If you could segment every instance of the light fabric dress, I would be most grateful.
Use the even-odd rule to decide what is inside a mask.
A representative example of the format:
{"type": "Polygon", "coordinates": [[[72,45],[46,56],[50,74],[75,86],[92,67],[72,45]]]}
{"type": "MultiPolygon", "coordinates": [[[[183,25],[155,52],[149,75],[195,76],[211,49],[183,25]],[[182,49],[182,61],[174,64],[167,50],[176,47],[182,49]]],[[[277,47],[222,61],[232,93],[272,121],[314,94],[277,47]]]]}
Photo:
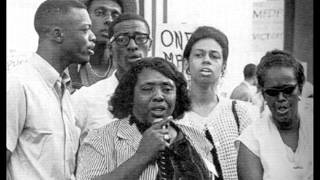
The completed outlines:
{"type": "Polygon", "coordinates": [[[260,120],[255,122],[245,130],[236,143],[238,147],[240,141],[252,152],[260,158],[264,170],[263,179],[266,180],[281,180],[285,179],[296,180],[309,180],[313,179],[313,107],[311,110],[309,103],[307,107],[305,101],[300,101],[299,106],[300,123],[299,134],[299,139],[298,146],[295,152],[283,142],[279,132],[272,120],[272,117],[270,111],[260,120]]]}

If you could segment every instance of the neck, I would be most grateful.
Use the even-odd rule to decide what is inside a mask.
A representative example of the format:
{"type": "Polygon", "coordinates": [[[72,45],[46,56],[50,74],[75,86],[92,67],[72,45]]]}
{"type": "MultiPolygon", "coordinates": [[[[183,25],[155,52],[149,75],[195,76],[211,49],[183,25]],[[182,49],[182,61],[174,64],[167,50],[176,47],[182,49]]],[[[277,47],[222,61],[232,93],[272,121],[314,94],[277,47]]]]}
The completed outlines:
{"type": "Polygon", "coordinates": [[[37,49],[36,53],[42,57],[45,60],[61,75],[66,68],[67,68],[69,60],[62,56],[58,48],[52,47],[54,46],[49,46],[45,43],[39,43],[38,49],[37,49]]]}
{"type": "Polygon", "coordinates": [[[97,43],[94,49],[95,54],[90,57],[90,64],[93,66],[104,64],[107,64],[108,63],[107,60],[104,55],[105,54],[105,50],[106,46],[105,44],[99,43],[98,45],[97,43]]]}
{"type": "Polygon", "coordinates": [[[115,75],[118,80],[120,80],[121,79],[125,72],[123,69],[119,68],[117,68],[115,75]]]}
{"type": "Polygon", "coordinates": [[[198,85],[196,82],[192,81],[191,83],[190,92],[192,103],[209,104],[215,101],[217,101],[216,90],[216,85],[214,84],[209,84],[198,85]]]}
{"type": "Polygon", "coordinates": [[[254,80],[252,79],[245,79],[245,81],[251,85],[254,85],[254,80]]]}
{"type": "Polygon", "coordinates": [[[136,124],[137,127],[140,133],[143,134],[143,132],[151,126],[152,125],[148,125],[144,123],[143,123],[136,119],[137,118],[133,115],[132,114],[129,120],[130,125],[135,124],[136,124]]]}
{"type": "Polygon", "coordinates": [[[92,68],[96,74],[97,75],[101,77],[103,77],[107,76],[108,71],[110,70],[110,66],[112,66],[112,61],[110,65],[110,61],[108,59],[109,56],[108,55],[105,48],[106,47],[105,44],[97,44],[95,47],[94,52],[95,52],[93,56],[90,57],[90,64],[92,68]]]}

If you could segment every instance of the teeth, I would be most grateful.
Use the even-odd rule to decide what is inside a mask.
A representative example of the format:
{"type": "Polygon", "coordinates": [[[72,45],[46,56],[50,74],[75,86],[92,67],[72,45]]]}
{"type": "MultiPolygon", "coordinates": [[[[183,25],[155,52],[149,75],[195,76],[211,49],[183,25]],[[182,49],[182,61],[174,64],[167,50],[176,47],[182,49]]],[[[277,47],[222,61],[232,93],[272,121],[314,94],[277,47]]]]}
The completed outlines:
{"type": "Polygon", "coordinates": [[[289,111],[289,109],[284,107],[281,107],[277,109],[277,112],[281,114],[283,114],[289,111]]]}
{"type": "Polygon", "coordinates": [[[209,71],[201,71],[201,74],[206,75],[210,75],[213,74],[209,71]]]}

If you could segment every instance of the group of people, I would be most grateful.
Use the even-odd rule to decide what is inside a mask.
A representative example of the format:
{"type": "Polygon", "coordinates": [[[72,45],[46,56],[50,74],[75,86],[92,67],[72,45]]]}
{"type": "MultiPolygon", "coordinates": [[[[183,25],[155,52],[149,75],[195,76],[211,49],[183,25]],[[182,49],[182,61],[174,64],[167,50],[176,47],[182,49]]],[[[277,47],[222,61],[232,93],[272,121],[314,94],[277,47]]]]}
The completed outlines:
{"type": "Polygon", "coordinates": [[[305,78],[302,65],[288,52],[276,50],[265,53],[256,69],[256,82],[269,110],[261,117],[252,111],[254,106],[248,102],[221,97],[217,92],[219,82],[226,71],[229,51],[229,42],[227,36],[219,30],[210,26],[200,26],[193,33],[186,45],[183,54],[187,66],[186,72],[192,79],[188,85],[183,73],[173,64],[160,57],[149,57],[148,53],[152,46],[149,23],[139,14],[123,12],[122,4],[115,0],[92,0],[84,4],[77,0],[45,0],[36,11],[34,26],[39,36],[38,49],[28,62],[17,67],[8,73],[7,102],[7,179],[132,179],[149,180],[198,179],[202,180],[217,179],[231,180],[238,179],[248,180],[265,179],[313,179],[313,119],[312,112],[306,112],[301,95],[305,78]],[[70,81],[68,69],[74,65],[94,69],[101,69],[104,75],[78,89],[70,81]],[[102,13],[107,20],[102,35],[94,31],[98,25],[93,23],[94,17],[102,13]],[[100,67],[94,65],[104,56],[95,56],[96,50],[108,55],[108,66],[100,67]],[[105,39],[104,49],[97,50],[99,40],[100,44],[105,39]]]}

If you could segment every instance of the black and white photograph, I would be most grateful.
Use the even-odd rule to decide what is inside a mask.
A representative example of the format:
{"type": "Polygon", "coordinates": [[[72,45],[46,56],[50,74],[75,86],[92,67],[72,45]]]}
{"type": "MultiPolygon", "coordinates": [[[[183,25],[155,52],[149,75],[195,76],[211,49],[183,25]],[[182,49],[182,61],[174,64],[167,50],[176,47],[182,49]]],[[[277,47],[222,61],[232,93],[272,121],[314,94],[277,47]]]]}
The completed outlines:
{"type": "Polygon", "coordinates": [[[6,180],[230,180],[314,180],[314,130],[313,13],[313,0],[99,0],[6,0],[6,180]]]}

